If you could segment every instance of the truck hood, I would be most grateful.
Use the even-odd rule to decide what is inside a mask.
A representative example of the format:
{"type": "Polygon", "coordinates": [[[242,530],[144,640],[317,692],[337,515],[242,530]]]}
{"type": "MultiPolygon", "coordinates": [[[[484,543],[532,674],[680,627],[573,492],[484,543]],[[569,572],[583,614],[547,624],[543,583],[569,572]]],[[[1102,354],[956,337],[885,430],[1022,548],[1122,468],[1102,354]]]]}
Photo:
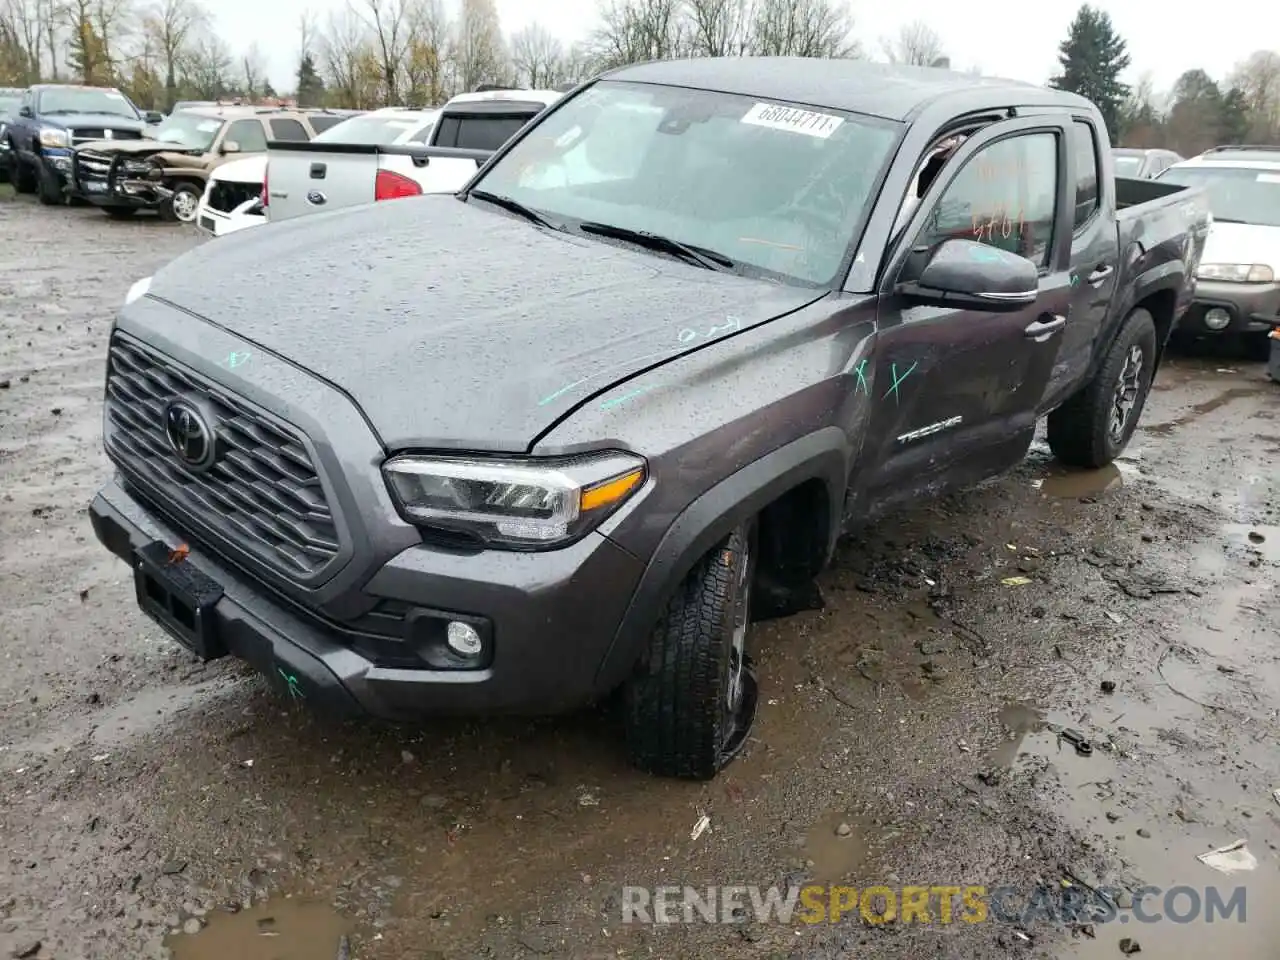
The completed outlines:
{"type": "Polygon", "coordinates": [[[104,114],[88,113],[86,114],[54,114],[39,116],[38,121],[42,124],[66,128],[89,127],[97,127],[114,130],[141,131],[147,126],[143,119],[130,119],[117,114],[104,114]]]}
{"type": "Polygon", "coordinates": [[[202,156],[206,151],[184,148],[177,144],[145,139],[135,140],[109,140],[93,141],[79,145],[78,149],[86,150],[106,154],[123,154],[133,156],[145,156],[162,153],[178,156],[202,156]]]}
{"type": "Polygon", "coordinates": [[[1280,227],[1214,221],[1200,261],[1205,264],[1262,264],[1268,266],[1280,277],[1280,227]]]}
{"type": "Polygon", "coordinates": [[[243,158],[227,162],[215,168],[211,175],[211,179],[215,180],[254,184],[260,186],[263,181],[267,166],[267,154],[254,154],[243,158]]]}
{"type": "Polygon", "coordinates": [[[195,314],[323,378],[358,403],[388,449],[443,448],[519,453],[573,407],[624,378],[819,300],[825,292],[707,271],[671,259],[582,237],[545,231],[479,203],[464,203],[451,196],[422,196],[317,214],[247,232],[232,243],[203,244],[166,266],[153,278],[148,295],[195,314]]]}

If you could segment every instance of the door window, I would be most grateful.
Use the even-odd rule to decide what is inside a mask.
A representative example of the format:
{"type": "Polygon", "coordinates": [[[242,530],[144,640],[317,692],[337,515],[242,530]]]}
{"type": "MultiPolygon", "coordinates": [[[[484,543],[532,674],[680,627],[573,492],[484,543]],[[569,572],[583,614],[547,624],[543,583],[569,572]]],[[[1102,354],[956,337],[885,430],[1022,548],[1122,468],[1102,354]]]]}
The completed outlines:
{"type": "Polygon", "coordinates": [[[1099,204],[1099,169],[1093,129],[1089,123],[1081,121],[1073,121],[1073,138],[1076,172],[1074,229],[1078,230],[1091,218],[1099,204]]]}
{"type": "Polygon", "coordinates": [[[273,139],[280,141],[305,141],[309,140],[307,132],[301,123],[296,120],[285,118],[277,118],[269,121],[273,139]]]}
{"type": "Polygon", "coordinates": [[[224,137],[224,141],[233,141],[238,144],[240,152],[245,153],[265,152],[267,148],[266,143],[266,137],[261,122],[255,119],[237,120],[230,124],[224,137]]]}
{"type": "Polygon", "coordinates": [[[936,204],[914,246],[932,247],[951,238],[976,240],[1023,256],[1042,267],[1047,265],[1054,227],[1059,173],[1057,139],[1054,133],[1035,133],[1007,138],[993,143],[971,156],[936,204]]]}

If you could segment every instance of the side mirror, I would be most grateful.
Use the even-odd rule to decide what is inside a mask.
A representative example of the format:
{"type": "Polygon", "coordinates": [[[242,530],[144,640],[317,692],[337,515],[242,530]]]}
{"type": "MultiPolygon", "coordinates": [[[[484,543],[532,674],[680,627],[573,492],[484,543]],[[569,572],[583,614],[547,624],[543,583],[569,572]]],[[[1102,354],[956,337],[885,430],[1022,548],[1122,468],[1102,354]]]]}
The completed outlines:
{"type": "Polygon", "coordinates": [[[975,241],[963,239],[948,239],[935,249],[916,279],[899,285],[898,293],[917,303],[993,312],[1015,312],[1035,303],[1038,296],[1038,268],[1033,262],[1021,256],[975,241]]]}
{"type": "Polygon", "coordinates": [[[240,146],[238,142],[234,141],[224,141],[221,147],[221,153],[226,154],[232,154],[240,152],[240,146]]]}
{"type": "Polygon", "coordinates": [[[163,122],[165,118],[164,114],[159,111],[151,110],[145,112],[144,119],[147,124],[159,124],[163,122]]]}
{"type": "Polygon", "coordinates": [[[31,106],[27,105],[21,105],[17,114],[21,117],[28,118],[33,118],[34,114],[31,106]]]}

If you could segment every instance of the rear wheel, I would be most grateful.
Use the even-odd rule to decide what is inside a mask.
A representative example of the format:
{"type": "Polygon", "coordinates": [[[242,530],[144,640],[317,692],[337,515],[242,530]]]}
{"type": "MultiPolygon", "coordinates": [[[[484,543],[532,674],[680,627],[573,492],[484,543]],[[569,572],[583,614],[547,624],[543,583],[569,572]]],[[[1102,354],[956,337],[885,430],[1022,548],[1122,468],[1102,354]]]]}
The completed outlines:
{"type": "Polygon", "coordinates": [[[1124,449],[1137,426],[1149,392],[1155,368],[1157,338],[1153,318],[1147,310],[1140,308],[1130,314],[1092,380],[1048,417],[1048,443],[1055,456],[1068,465],[1098,469],[1112,462],[1124,449]]]}
{"type": "Polygon", "coordinates": [[[746,651],[755,550],[754,524],[741,526],[699,560],[674,592],[652,635],[647,660],[625,689],[627,738],[634,765],[657,775],[704,780],[711,779],[736,756],[744,745],[756,712],[757,687],[746,651]]]}

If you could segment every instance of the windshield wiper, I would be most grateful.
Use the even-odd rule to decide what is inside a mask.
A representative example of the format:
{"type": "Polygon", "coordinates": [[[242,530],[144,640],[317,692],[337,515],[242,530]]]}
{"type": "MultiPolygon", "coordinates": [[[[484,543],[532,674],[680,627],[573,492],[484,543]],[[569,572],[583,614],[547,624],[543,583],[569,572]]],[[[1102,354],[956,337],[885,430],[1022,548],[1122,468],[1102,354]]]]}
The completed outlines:
{"type": "Polygon", "coordinates": [[[710,270],[730,270],[737,265],[733,259],[719,252],[653,233],[597,222],[586,221],[579,224],[579,229],[585,232],[627,241],[656,250],[674,255],[686,261],[710,270]]]}
{"type": "Polygon", "coordinates": [[[511,198],[482,190],[472,190],[469,196],[489,203],[516,214],[533,223],[554,230],[564,229],[554,224],[538,212],[511,198]]]}

